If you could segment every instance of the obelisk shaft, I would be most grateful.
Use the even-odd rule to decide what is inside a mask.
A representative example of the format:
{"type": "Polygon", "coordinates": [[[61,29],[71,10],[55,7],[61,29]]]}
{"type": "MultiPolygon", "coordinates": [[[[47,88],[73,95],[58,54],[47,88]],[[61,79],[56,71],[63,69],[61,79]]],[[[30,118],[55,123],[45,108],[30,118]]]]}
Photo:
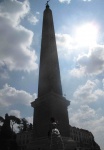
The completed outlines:
{"type": "Polygon", "coordinates": [[[39,78],[38,93],[38,97],[40,97],[51,92],[51,91],[57,94],[62,95],[62,88],[61,84],[60,75],[59,65],[57,51],[55,35],[54,27],[53,22],[52,12],[47,4],[45,11],[44,10],[43,22],[42,37],[41,46],[40,63],[39,78]]]}

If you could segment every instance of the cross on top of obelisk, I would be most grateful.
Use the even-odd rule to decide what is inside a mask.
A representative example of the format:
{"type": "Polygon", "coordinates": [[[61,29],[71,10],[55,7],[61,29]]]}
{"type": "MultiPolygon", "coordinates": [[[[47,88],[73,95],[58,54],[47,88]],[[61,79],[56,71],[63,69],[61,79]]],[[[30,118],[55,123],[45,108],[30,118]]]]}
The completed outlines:
{"type": "Polygon", "coordinates": [[[46,4],[46,8],[49,8],[49,5],[48,4],[50,0],[48,0],[46,4]]]}

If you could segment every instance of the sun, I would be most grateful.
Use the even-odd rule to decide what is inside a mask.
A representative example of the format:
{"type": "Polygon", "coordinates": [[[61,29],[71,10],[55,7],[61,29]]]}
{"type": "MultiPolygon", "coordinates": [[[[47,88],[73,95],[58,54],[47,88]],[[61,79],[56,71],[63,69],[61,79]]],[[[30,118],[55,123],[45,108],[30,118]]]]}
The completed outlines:
{"type": "Polygon", "coordinates": [[[74,36],[75,41],[79,47],[80,46],[84,47],[89,46],[87,47],[94,46],[96,44],[98,35],[98,30],[97,26],[92,23],[86,23],[80,26],[75,29],[75,38],[74,36]]]}

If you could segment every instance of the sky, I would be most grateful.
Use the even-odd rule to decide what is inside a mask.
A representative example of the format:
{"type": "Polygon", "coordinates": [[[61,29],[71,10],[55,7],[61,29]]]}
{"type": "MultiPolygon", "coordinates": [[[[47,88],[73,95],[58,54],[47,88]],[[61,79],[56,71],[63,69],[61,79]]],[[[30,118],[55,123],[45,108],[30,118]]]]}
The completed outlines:
{"type": "MultiPolygon", "coordinates": [[[[104,15],[104,0],[50,0],[49,4],[53,14],[54,26],[55,30],[57,47],[59,60],[60,69],[63,94],[71,103],[68,109],[69,119],[70,125],[88,130],[92,132],[94,136],[95,140],[100,146],[102,150],[104,150],[104,82],[104,15]]],[[[4,117],[6,112],[10,115],[14,115],[21,118],[26,118],[30,122],[32,122],[33,114],[33,109],[31,106],[31,102],[34,101],[37,96],[38,88],[38,83],[39,61],[41,41],[42,25],[43,16],[43,12],[45,8],[46,0],[0,0],[0,115],[4,117]]]]}

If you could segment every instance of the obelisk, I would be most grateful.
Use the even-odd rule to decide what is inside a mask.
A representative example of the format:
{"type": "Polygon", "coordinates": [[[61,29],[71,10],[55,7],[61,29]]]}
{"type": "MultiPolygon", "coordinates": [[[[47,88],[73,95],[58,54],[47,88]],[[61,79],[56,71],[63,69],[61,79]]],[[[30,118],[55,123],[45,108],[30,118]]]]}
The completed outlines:
{"type": "Polygon", "coordinates": [[[34,136],[35,138],[46,137],[48,136],[49,127],[50,123],[50,118],[56,118],[54,119],[58,121],[58,127],[60,131],[62,136],[67,137],[69,137],[69,120],[68,113],[67,109],[70,103],[64,96],[63,98],[62,90],[59,65],[57,51],[55,34],[54,27],[52,12],[47,2],[46,8],[44,11],[43,17],[43,21],[42,36],[41,43],[40,62],[39,75],[38,94],[38,98],[33,102],[31,104],[34,109],[34,117],[33,121],[34,131],[34,136]]]}

